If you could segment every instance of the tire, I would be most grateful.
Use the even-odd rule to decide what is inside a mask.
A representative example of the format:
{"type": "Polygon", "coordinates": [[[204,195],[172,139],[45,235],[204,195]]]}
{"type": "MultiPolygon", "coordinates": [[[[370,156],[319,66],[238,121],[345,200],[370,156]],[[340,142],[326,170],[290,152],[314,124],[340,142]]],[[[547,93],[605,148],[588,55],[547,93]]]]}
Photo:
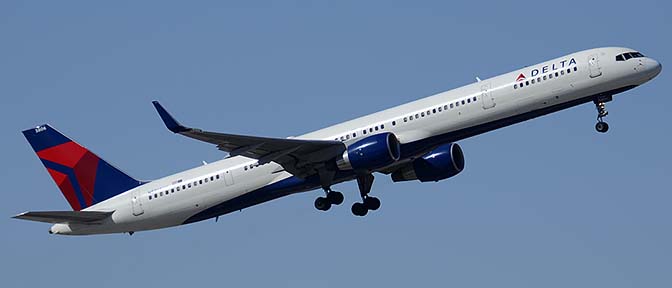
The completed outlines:
{"type": "Polygon", "coordinates": [[[606,133],[609,129],[609,125],[605,122],[598,122],[597,124],[596,122],[595,128],[598,132],[602,133],[606,133]]]}
{"type": "Polygon", "coordinates": [[[335,205],[339,205],[343,203],[344,199],[343,193],[335,191],[331,191],[327,193],[327,198],[331,204],[335,205]]]}
{"type": "Polygon", "coordinates": [[[317,197],[314,203],[315,208],[322,211],[326,211],[330,209],[331,205],[331,204],[327,198],[323,197],[317,197]]]}
{"type": "Polygon", "coordinates": [[[364,204],[367,209],[370,210],[374,211],[380,208],[381,203],[379,199],[375,197],[366,197],[364,200],[364,204]]]}
{"type": "Polygon", "coordinates": [[[364,204],[359,202],[357,202],[353,204],[351,209],[352,213],[356,216],[365,216],[368,212],[368,210],[364,204]]]}

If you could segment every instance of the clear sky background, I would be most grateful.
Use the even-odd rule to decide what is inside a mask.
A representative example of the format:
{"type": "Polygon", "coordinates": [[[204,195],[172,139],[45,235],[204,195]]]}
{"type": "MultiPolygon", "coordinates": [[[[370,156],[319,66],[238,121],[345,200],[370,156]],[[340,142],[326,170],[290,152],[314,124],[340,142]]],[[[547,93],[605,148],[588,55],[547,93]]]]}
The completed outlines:
{"type": "Polygon", "coordinates": [[[672,287],[672,224],[670,106],[672,51],[670,1],[611,1],[417,2],[277,1],[268,3],[224,2],[113,1],[104,3],[53,1],[1,1],[0,6],[0,113],[3,194],[0,204],[0,287],[212,287],[545,287],[672,287]],[[352,216],[349,206],[358,198],[354,182],[335,186],[347,196],[344,204],[325,213],[313,209],[313,201],[322,191],[293,195],[212,220],[159,231],[87,237],[52,236],[46,232],[50,225],[9,219],[13,215],[28,210],[70,210],[68,205],[19,131],[47,122],[137,178],[154,179],[224,157],[212,146],[167,132],[150,103],[157,98],[185,124],[217,131],[279,137],[297,135],[466,84],[569,53],[598,46],[627,46],[661,61],[664,70],[654,81],[618,96],[608,105],[610,130],[605,136],[594,132],[596,112],[589,104],[462,141],[468,168],[459,176],[437,183],[394,183],[380,174],[371,193],[383,200],[381,209],[362,218],[352,216]]]}

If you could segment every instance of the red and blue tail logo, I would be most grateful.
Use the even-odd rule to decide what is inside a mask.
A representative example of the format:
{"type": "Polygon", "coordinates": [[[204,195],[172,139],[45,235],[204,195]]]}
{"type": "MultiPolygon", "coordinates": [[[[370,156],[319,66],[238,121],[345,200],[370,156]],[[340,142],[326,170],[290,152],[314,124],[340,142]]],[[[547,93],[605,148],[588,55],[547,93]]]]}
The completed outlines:
{"type": "Polygon", "coordinates": [[[73,210],[78,211],[143,184],[143,183],[129,176],[111,165],[80,145],[76,143],[48,125],[43,125],[22,132],[71,206],[73,210]]]}

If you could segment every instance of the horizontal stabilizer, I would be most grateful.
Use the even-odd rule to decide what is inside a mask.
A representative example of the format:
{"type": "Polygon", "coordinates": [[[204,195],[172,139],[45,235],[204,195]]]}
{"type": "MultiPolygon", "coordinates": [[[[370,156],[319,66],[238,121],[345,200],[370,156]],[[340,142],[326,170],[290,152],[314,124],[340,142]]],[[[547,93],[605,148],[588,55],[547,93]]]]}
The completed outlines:
{"type": "Polygon", "coordinates": [[[91,211],[42,211],[38,212],[25,212],[11,218],[19,219],[58,224],[56,223],[67,224],[94,224],[99,223],[106,218],[110,216],[113,212],[91,211]]]}

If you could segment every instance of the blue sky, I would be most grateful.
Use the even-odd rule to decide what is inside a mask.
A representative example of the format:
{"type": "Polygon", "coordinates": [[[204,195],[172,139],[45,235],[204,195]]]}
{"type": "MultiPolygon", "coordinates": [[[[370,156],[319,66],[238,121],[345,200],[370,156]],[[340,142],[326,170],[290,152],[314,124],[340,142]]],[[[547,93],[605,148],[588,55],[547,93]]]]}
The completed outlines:
{"type": "Polygon", "coordinates": [[[0,125],[3,134],[2,177],[0,283],[2,287],[81,286],[113,287],[134,286],[329,287],[357,286],[414,287],[669,287],[672,234],[669,185],[672,139],[668,128],[671,84],[668,71],[672,49],[669,1],[522,1],[489,3],[337,1],[212,2],[116,1],[112,3],[3,1],[0,5],[0,125]],[[214,220],[170,229],[126,235],[86,237],[55,237],[47,234],[48,225],[15,220],[8,217],[26,210],[65,210],[69,207],[19,131],[47,122],[137,178],[154,179],[224,156],[212,146],[167,132],[150,104],[157,98],[186,124],[218,131],[279,137],[296,135],[473,82],[475,76],[485,78],[572,52],[600,46],[630,46],[660,61],[665,68],[655,81],[618,96],[608,105],[611,130],[604,136],[594,132],[595,110],[589,104],[462,141],[468,168],[455,178],[437,183],[394,183],[378,175],[372,192],[382,200],[382,208],[364,218],[353,217],[348,209],[357,196],[353,182],[335,187],[346,194],[345,204],[323,214],[312,207],[318,191],[289,196],[214,220]]]}

